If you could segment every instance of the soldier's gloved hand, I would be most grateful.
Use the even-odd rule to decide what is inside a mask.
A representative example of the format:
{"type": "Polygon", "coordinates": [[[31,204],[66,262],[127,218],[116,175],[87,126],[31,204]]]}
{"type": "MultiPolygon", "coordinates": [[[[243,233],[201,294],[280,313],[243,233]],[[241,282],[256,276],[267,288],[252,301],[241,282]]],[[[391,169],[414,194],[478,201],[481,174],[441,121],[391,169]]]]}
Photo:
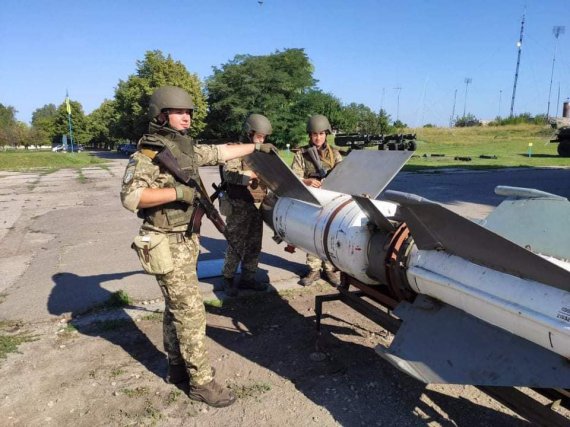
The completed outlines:
{"type": "Polygon", "coordinates": [[[276,147],[272,144],[270,143],[266,143],[260,144],[262,143],[256,143],[255,146],[255,151],[263,152],[269,154],[274,154],[278,155],[278,151],[276,147]]]}
{"type": "Polygon", "coordinates": [[[182,201],[188,204],[192,204],[194,202],[195,194],[195,190],[191,187],[184,185],[180,184],[175,186],[176,196],[176,201],[182,201]]]}

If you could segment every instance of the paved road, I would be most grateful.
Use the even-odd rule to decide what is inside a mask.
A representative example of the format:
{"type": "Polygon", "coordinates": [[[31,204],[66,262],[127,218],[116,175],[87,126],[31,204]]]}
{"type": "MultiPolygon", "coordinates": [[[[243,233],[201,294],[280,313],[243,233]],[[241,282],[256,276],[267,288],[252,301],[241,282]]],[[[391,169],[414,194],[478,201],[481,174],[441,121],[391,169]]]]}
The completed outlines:
{"type": "MultiPolygon", "coordinates": [[[[37,321],[78,313],[106,300],[111,293],[122,289],[137,301],[158,299],[161,295],[153,277],[143,274],[135,254],[129,247],[141,221],[121,206],[118,195],[127,158],[103,153],[110,161],[108,167],[84,168],[81,173],[73,170],[63,170],[53,173],[20,173],[0,172],[0,297],[1,319],[37,321]]],[[[388,188],[396,190],[411,192],[445,204],[465,216],[476,219],[484,216],[502,200],[492,192],[497,184],[532,187],[570,197],[570,169],[515,169],[494,171],[464,171],[429,173],[401,173],[388,188]]],[[[266,227],[260,269],[260,278],[267,275],[274,287],[280,289],[297,286],[298,275],[305,270],[303,252],[287,253],[271,239],[272,231],[266,227]]],[[[206,219],[203,228],[201,262],[222,258],[226,243],[206,219]]],[[[220,277],[202,279],[200,286],[206,298],[214,298],[221,287],[220,277]]],[[[209,189],[211,182],[219,181],[217,168],[202,168],[201,175],[209,189]]]]}

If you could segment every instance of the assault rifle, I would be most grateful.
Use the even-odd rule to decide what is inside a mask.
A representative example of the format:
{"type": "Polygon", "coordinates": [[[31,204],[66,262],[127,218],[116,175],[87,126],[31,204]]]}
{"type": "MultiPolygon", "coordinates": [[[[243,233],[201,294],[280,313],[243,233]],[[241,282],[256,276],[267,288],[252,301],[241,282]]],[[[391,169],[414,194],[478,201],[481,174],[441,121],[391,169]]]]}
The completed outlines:
{"type": "Polygon", "coordinates": [[[319,180],[323,180],[327,176],[328,172],[324,169],[318,153],[316,147],[312,146],[306,149],[311,160],[317,171],[313,174],[309,175],[309,178],[315,178],[319,180]]]}
{"type": "Polygon", "coordinates": [[[164,148],[153,158],[165,168],[179,181],[193,188],[196,192],[196,204],[187,232],[199,234],[204,214],[214,225],[219,232],[222,233],[230,245],[226,229],[226,225],[213,203],[223,190],[223,186],[218,186],[212,196],[208,196],[204,188],[202,183],[191,178],[187,172],[181,169],[176,159],[168,148],[164,148]]]}
{"type": "Polygon", "coordinates": [[[349,151],[355,149],[362,149],[366,147],[377,146],[379,150],[397,150],[402,151],[406,150],[411,151],[415,151],[417,147],[416,138],[416,134],[393,134],[387,135],[381,134],[377,135],[359,134],[337,134],[335,137],[335,145],[342,147],[348,147],[349,151]]]}

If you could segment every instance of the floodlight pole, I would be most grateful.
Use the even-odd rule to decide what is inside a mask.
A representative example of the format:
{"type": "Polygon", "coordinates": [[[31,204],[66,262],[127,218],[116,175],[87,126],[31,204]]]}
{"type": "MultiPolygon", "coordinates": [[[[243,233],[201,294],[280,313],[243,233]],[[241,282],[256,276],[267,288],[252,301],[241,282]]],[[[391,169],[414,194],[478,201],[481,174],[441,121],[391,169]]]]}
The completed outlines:
{"type": "Polygon", "coordinates": [[[547,111],[547,120],[550,119],[550,105],[552,85],[556,54],[559,35],[565,32],[565,26],[554,26],[552,31],[555,38],[555,46],[553,58],[552,63],[551,75],[550,80],[549,91],[547,111]]]}
{"type": "Polygon", "coordinates": [[[400,97],[400,93],[402,88],[400,87],[393,88],[398,91],[397,94],[397,116],[396,121],[399,121],[399,113],[400,97]]]}
{"type": "Polygon", "coordinates": [[[465,118],[466,114],[467,93],[468,89],[468,85],[472,82],[472,78],[468,77],[466,77],[464,81],[466,86],[465,89],[464,109],[463,112],[463,118],[465,118]]]}
{"type": "Polygon", "coordinates": [[[512,96],[511,100],[510,113],[509,117],[513,117],[514,106],[516,90],[517,83],[519,71],[520,62],[522,46],[524,27],[526,8],[522,18],[521,24],[521,28],[519,41],[517,43],[518,54],[517,55],[517,61],[514,81],[513,88],[512,96]]]}
{"type": "Polygon", "coordinates": [[[457,95],[457,89],[455,89],[454,94],[454,98],[452,112],[450,119],[450,126],[451,128],[453,124],[453,120],[455,115],[455,111],[457,95]]]}

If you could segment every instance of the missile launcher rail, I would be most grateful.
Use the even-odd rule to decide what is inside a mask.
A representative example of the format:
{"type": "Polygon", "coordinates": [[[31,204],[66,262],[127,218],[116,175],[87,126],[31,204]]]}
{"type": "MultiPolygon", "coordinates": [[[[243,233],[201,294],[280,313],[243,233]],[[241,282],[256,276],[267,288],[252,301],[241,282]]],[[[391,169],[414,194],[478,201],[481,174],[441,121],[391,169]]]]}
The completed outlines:
{"type": "Polygon", "coordinates": [[[380,150],[415,151],[417,147],[416,138],[416,134],[392,134],[388,135],[380,134],[336,134],[334,140],[335,145],[341,147],[347,147],[351,150],[355,150],[376,146],[380,150]]]}

